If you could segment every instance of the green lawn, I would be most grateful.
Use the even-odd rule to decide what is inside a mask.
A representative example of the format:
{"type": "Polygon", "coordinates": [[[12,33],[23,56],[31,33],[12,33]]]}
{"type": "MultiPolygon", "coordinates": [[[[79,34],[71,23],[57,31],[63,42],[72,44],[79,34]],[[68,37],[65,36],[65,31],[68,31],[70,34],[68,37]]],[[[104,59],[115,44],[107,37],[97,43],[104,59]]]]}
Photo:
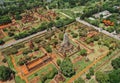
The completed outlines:
{"type": "Polygon", "coordinates": [[[11,57],[6,55],[5,57],[7,60],[7,62],[10,68],[15,71],[14,66],[11,60],[11,57]]]}
{"type": "Polygon", "coordinates": [[[50,69],[50,68],[54,68],[56,67],[52,64],[49,64],[49,65],[41,69],[35,73],[29,76],[28,79],[29,80],[33,79],[35,76],[35,74],[38,74],[39,77],[42,73],[44,73],[50,69]]]}
{"type": "Polygon", "coordinates": [[[24,83],[26,82],[19,77],[20,76],[15,76],[15,82],[18,83],[24,83]]]}
{"type": "Polygon", "coordinates": [[[91,83],[95,83],[97,82],[93,79],[92,79],[88,82],[91,83]]]}
{"type": "Polygon", "coordinates": [[[92,63],[90,61],[86,62],[85,59],[82,59],[82,60],[75,63],[74,66],[76,68],[77,68],[76,74],[77,73],[81,71],[90,64],[92,63]]]}

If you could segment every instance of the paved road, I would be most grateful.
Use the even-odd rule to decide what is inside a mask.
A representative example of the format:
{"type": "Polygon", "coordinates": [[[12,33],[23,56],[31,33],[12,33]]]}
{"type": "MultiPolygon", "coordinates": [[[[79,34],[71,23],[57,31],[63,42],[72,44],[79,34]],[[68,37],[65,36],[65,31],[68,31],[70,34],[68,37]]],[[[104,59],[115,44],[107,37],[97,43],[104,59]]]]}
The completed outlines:
{"type": "MultiPolygon", "coordinates": [[[[5,48],[9,47],[18,43],[26,41],[32,38],[42,34],[47,32],[47,30],[46,30],[39,32],[35,34],[29,36],[25,38],[17,40],[14,42],[8,43],[10,44],[5,44],[1,46],[0,45],[0,50],[4,49],[5,48]]],[[[55,27],[51,28],[54,29],[55,29],[55,27]]]]}
{"type": "Polygon", "coordinates": [[[88,23],[88,22],[81,20],[80,20],[79,16],[77,19],[76,17],[76,21],[77,21],[84,24],[85,25],[92,27],[100,32],[104,33],[105,34],[118,40],[120,40],[120,39],[117,35],[113,35],[113,34],[108,32],[108,31],[103,30],[100,28],[88,23]]]}

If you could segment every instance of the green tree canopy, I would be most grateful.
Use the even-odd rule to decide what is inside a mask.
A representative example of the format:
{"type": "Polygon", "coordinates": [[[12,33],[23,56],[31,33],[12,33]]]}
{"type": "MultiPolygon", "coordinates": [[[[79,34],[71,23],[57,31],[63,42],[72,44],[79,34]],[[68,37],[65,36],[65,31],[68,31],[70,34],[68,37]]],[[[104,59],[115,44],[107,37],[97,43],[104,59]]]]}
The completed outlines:
{"type": "Polygon", "coordinates": [[[4,81],[9,79],[11,77],[12,71],[10,68],[4,66],[0,66],[0,80],[4,81]]]}
{"type": "Polygon", "coordinates": [[[116,70],[112,70],[109,74],[109,79],[110,83],[120,83],[120,69],[116,70]]]}
{"type": "Polygon", "coordinates": [[[60,68],[62,72],[66,77],[70,77],[75,74],[75,71],[72,63],[70,59],[71,58],[66,57],[62,62],[60,66],[60,68]]]}
{"type": "Polygon", "coordinates": [[[110,83],[108,82],[109,80],[109,76],[108,75],[103,73],[104,72],[96,72],[95,77],[96,75],[96,80],[100,83],[110,83]]]}
{"type": "Polygon", "coordinates": [[[117,58],[113,60],[112,59],[111,65],[112,65],[114,69],[116,69],[120,68],[120,57],[118,58],[117,58]]]}

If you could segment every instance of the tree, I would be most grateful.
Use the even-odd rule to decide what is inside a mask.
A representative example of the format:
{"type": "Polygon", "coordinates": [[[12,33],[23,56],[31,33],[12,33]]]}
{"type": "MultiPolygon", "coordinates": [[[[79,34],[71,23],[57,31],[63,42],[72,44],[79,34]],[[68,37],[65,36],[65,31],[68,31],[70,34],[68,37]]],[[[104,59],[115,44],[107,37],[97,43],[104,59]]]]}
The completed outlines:
{"type": "Polygon", "coordinates": [[[109,74],[109,79],[110,83],[120,83],[120,69],[116,70],[112,70],[109,74]]]}
{"type": "Polygon", "coordinates": [[[75,71],[72,63],[70,59],[71,58],[66,57],[62,62],[60,66],[60,68],[64,76],[65,75],[66,77],[70,77],[75,74],[75,71]]]}
{"type": "Polygon", "coordinates": [[[80,76],[78,79],[73,82],[75,83],[85,83],[85,82],[80,76]]]}
{"type": "Polygon", "coordinates": [[[112,59],[111,65],[112,65],[114,69],[116,69],[120,68],[120,57],[118,58],[117,58],[113,60],[112,59]]]}
{"type": "Polygon", "coordinates": [[[23,17],[19,14],[16,14],[15,17],[16,20],[21,20],[22,18],[23,17]]]}
{"type": "Polygon", "coordinates": [[[96,72],[95,77],[96,75],[96,80],[100,83],[108,83],[109,79],[109,76],[107,74],[103,74],[105,73],[98,71],[100,72],[96,72]]]}
{"type": "Polygon", "coordinates": [[[86,78],[89,79],[91,79],[90,73],[88,73],[87,75],[86,73],[86,78]]]}
{"type": "Polygon", "coordinates": [[[94,70],[95,69],[91,68],[89,69],[90,75],[94,75],[94,70]]]}
{"type": "Polygon", "coordinates": [[[5,81],[9,79],[10,79],[11,75],[13,71],[9,68],[4,66],[0,66],[0,80],[5,81]]]}

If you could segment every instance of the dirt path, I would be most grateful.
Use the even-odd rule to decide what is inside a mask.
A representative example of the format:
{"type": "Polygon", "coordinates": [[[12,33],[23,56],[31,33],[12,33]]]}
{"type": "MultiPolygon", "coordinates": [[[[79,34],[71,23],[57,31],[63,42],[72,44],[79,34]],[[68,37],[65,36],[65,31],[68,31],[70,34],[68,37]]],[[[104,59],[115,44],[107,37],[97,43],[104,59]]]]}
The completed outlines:
{"type": "Polygon", "coordinates": [[[101,56],[91,63],[91,64],[81,71],[74,76],[68,81],[67,82],[67,83],[71,83],[75,81],[73,80],[75,80],[79,77],[86,72],[93,66],[102,59],[107,55],[109,51],[106,52],[101,55],[101,56]]]}

